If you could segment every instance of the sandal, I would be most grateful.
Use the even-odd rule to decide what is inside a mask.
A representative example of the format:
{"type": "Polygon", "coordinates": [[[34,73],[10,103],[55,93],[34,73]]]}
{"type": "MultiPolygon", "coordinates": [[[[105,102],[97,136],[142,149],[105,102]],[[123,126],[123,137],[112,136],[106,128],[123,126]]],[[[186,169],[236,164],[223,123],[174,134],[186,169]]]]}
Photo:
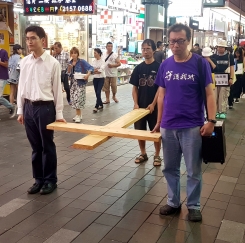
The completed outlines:
{"type": "Polygon", "coordinates": [[[115,103],[118,103],[119,102],[116,97],[111,98],[113,99],[115,103]]]}
{"type": "Polygon", "coordinates": [[[154,156],[154,160],[153,165],[156,166],[161,166],[161,164],[162,160],[160,156],[154,156]]]}
{"type": "Polygon", "coordinates": [[[110,101],[104,101],[103,104],[110,104],[110,101]]]}
{"type": "Polygon", "coordinates": [[[135,163],[140,164],[138,163],[142,163],[148,160],[147,154],[142,155],[144,154],[142,154],[138,157],[136,157],[135,162],[135,163]]]}

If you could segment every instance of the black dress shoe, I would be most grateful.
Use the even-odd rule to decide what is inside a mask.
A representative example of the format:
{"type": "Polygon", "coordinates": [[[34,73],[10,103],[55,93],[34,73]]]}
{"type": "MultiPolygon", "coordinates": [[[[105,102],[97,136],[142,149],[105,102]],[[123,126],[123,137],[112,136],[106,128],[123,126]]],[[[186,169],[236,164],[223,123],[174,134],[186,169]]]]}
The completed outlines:
{"type": "Polygon", "coordinates": [[[52,193],[57,187],[57,184],[49,183],[45,183],[41,189],[40,194],[41,194],[43,195],[52,193]]]}
{"type": "Polygon", "coordinates": [[[40,192],[40,191],[43,186],[43,184],[39,183],[34,183],[32,187],[29,188],[27,192],[29,193],[27,194],[35,194],[39,192],[40,192]]]}

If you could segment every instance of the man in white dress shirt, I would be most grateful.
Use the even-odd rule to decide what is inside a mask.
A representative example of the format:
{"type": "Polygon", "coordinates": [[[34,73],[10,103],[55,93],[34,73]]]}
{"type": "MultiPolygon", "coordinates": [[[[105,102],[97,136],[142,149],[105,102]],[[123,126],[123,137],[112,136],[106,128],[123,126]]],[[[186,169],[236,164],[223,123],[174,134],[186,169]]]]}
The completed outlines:
{"type": "Polygon", "coordinates": [[[25,30],[27,47],[31,53],[23,59],[20,64],[20,75],[18,89],[17,106],[18,104],[18,122],[25,125],[26,133],[32,148],[32,162],[33,176],[35,180],[35,184],[29,188],[28,193],[33,194],[40,192],[42,194],[48,194],[54,191],[57,186],[57,162],[56,147],[53,140],[54,136],[54,131],[45,129],[47,125],[55,121],[66,122],[63,117],[63,98],[60,78],[61,80],[61,68],[59,62],[53,57],[46,53],[43,47],[45,40],[45,33],[44,29],[38,26],[30,26],[25,30]]]}

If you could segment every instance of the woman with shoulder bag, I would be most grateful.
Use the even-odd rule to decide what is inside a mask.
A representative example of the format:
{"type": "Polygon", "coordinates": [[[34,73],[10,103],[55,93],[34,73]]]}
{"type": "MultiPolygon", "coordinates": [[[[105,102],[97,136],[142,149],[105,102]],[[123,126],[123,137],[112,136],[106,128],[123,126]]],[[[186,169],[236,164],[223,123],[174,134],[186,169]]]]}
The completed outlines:
{"type": "Polygon", "coordinates": [[[92,65],[94,69],[94,76],[93,83],[96,96],[96,98],[97,98],[95,107],[93,110],[94,114],[95,113],[99,110],[102,110],[103,108],[103,103],[101,98],[101,94],[102,88],[104,84],[105,77],[105,73],[104,71],[106,63],[105,62],[101,57],[102,56],[102,52],[101,49],[97,48],[95,48],[94,51],[94,55],[95,59],[92,64],[92,65]]]}
{"type": "Polygon", "coordinates": [[[80,123],[82,119],[81,109],[85,109],[84,108],[86,100],[86,85],[89,77],[91,73],[94,70],[92,66],[84,60],[83,59],[79,59],[79,52],[78,48],[74,47],[70,50],[70,54],[72,59],[70,62],[70,66],[69,64],[67,72],[71,80],[72,85],[70,90],[71,96],[71,105],[73,109],[76,109],[76,115],[73,119],[76,123],[80,123]]]}
{"type": "Polygon", "coordinates": [[[17,44],[13,46],[13,53],[10,57],[9,62],[9,78],[8,82],[10,83],[10,95],[9,100],[11,104],[13,104],[16,96],[17,95],[17,91],[19,76],[20,75],[19,64],[21,59],[22,51],[23,48],[19,45],[17,44]]]}

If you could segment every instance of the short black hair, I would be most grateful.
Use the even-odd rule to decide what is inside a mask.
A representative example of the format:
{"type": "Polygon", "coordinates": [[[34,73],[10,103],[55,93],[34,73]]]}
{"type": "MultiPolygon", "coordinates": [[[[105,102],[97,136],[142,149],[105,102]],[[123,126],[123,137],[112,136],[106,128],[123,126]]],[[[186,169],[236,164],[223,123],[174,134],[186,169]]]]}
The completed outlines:
{"type": "Polygon", "coordinates": [[[158,48],[164,43],[162,41],[157,41],[157,48],[158,48]]]}
{"type": "Polygon", "coordinates": [[[186,36],[188,41],[192,40],[191,39],[191,29],[187,26],[183,24],[175,24],[171,26],[168,31],[168,37],[169,37],[171,32],[179,32],[183,30],[186,32],[186,36]]]}
{"type": "Polygon", "coordinates": [[[45,32],[43,28],[39,26],[32,25],[32,26],[27,27],[25,30],[25,34],[27,34],[29,32],[35,32],[40,39],[43,38],[47,37],[46,36],[45,32]]]}
{"type": "Polygon", "coordinates": [[[154,41],[151,39],[145,39],[142,44],[143,47],[144,44],[148,44],[146,45],[151,46],[153,51],[157,50],[156,49],[156,46],[154,41]]]}
{"type": "Polygon", "coordinates": [[[94,51],[95,51],[101,56],[102,56],[102,52],[100,48],[95,48],[94,51]]]}
{"type": "Polygon", "coordinates": [[[194,46],[200,47],[200,46],[197,42],[194,46]]]}
{"type": "Polygon", "coordinates": [[[111,42],[107,42],[106,46],[111,45],[109,44],[113,45],[113,43],[111,42]]]}
{"type": "Polygon", "coordinates": [[[62,48],[62,46],[61,42],[56,42],[53,44],[59,47],[57,48],[62,48]]]}

